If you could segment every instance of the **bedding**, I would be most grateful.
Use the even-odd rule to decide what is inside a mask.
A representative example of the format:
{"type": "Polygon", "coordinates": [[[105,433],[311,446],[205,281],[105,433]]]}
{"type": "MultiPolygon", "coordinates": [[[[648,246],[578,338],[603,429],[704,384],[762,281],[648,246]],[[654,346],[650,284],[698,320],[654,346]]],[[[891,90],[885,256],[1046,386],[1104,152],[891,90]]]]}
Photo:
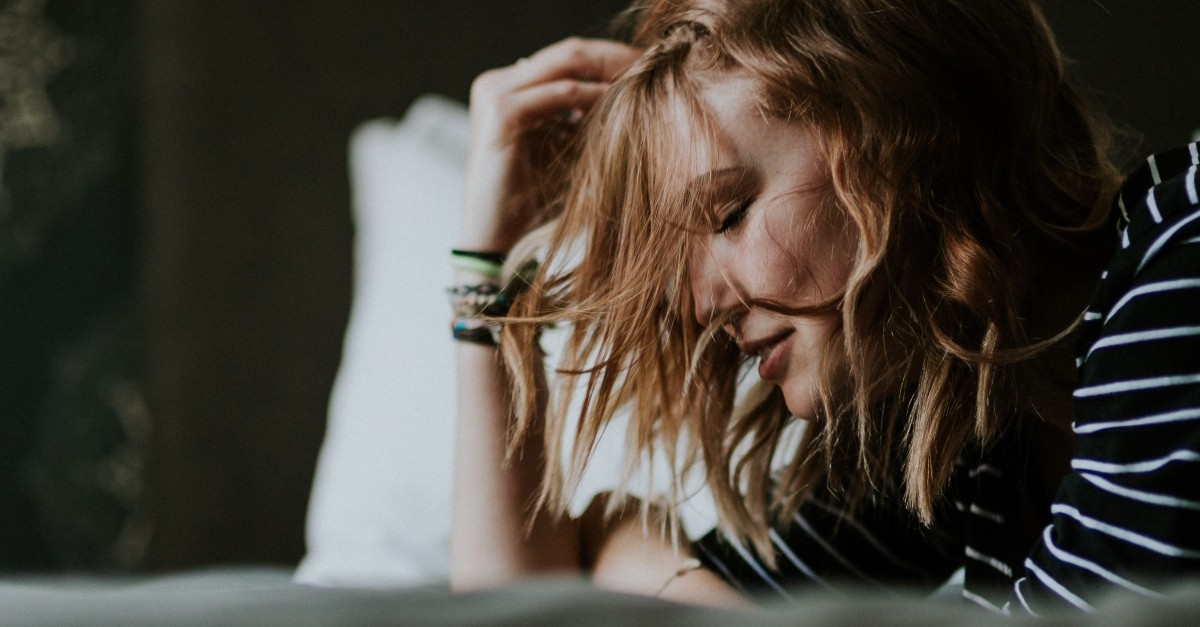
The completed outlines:
{"type": "MultiPolygon", "coordinates": [[[[201,572],[146,580],[120,581],[59,579],[54,581],[0,581],[0,624],[39,625],[312,625],[357,624],[577,626],[603,624],[674,626],[811,626],[861,624],[896,626],[943,624],[1000,625],[1048,624],[1045,620],[996,616],[961,603],[939,604],[916,598],[868,596],[801,596],[795,604],[767,606],[753,611],[736,612],[681,606],[654,599],[598,591],[581,581],[558,579],[537,580],[500,590],[453,596],[445,587],[416,587],[400,590],[314,588],[292,583],[286,571],[237,570],[201,572]]],[[[1156,602],[1140,601],[1109,606],[1098,614],[1075,614],[1052,618],[1051,625],[1192,625],[1200,611],[1200,586],[1199,582],[1156,602]]]]}

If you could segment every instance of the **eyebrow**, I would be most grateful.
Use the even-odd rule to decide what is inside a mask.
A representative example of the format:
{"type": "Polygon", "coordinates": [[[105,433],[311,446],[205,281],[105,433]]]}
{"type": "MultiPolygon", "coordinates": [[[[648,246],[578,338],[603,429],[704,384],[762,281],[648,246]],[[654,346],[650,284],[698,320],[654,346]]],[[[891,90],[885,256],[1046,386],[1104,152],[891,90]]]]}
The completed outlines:
{"type": "Polygon", "coordinates": [[[740,183],[747,178],[749,172],[746,168],[738,166],[732,166],[713,170],[699,175],[690,180],[688,184],[688,189],[693,189],[697,186],[710,186],[717,184],[724,186],[730,185],[734,183],[740,183]]]}

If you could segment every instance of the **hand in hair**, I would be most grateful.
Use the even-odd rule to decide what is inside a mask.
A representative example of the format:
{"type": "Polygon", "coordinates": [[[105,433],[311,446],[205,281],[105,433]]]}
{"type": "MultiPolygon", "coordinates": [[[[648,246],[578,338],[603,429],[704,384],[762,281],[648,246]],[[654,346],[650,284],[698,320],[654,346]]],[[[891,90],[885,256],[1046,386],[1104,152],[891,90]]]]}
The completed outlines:
{"type": "MultiPolygon", "coordinates": [[[[471,92],[471,139],[464,211],[458,249],[504,253],[540,221],[538,190],[547,188],[545,160],[564,148],[579,118],[600,99],[610,84],[638,55],[637,50],[616,42],[570,39],[548,47],[511,66],[486,72],[474,82],[471,92]]],[[[581,537],[576,521],[544,511],[530,519],[529,503],[535,498],[544,468],[544,453],[538,433],[524,439],[518,453],[506,461],[512,385],[490,346],[460,342],[457,349],[458,433],[456,444],[454,511],[451,546],[451,586],[463,590],[509,583],[520,577],[549,572],[581,573],[581,537]]],[[[460,269],[455,278],[465,284],[488,279],[460,269]]]]}
{"type": "Polygon", "coordinates": [[[563,151],[579,118],[601,98],[609,86],[641,53],[636,49],[614,41],[570,38],[547,47],[513,65],[484,72],[473,83],[470,96],[471,137],[464,210],[458,245],[464,249],[505,252],[539,222],[543,196],[540,192],[549,186],[544,177],[548,165],[563,151]]]}

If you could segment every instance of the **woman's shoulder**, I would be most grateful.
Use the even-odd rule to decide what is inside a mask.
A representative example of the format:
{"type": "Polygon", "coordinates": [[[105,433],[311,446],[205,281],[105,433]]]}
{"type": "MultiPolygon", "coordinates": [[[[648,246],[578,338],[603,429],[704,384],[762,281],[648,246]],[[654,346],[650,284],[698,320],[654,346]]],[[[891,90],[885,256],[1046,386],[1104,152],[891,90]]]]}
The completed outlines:
{"type": "MultiPolygon", "coordinates": [[[[1154,334],[1196,323],[1194,312],[1171,305],[1200,292],[1200,212],[1200,199],[1197,192],[1197,169],[1200,164],[1200,145],[1193,143],[1151,156],[1126,181],[1115,201],[1120,214],[1120,247],[1101,278],[1101,283],[1082,321],[1077,359],[1082,388],[1097,376],[1096,367],[1126,369],[1132,365],[1129,360],[1153,360],[1154,352],[1143,353],[1138,349],[1153,346],[1136,342],[1137,336],[1130,333],[1154,334]]],[[[1076,390],[1076,400],[1087,398],[1093,392],[1076,390]]]]}
{"type": "Polygon", "coordinates": [[[1124,224],[1122,248],[1128,249],[1156,232],[1162,234],[1169,229],[1178,221],[1193,213],[1200,204],[1197,194],[1197,168],[1200,163],[1200,142],[1194,142],[1182,146],[1150,155],[1141,166],[1128,176],[1115,201],[1124,224]]]}
{"type": "Polygon", "coordinates": [[[1075,443],[1070,472],[1062,482],[1051,509],[1054,519],[1030,557],[1015,590],[1016,601],[1033,612],[1062,603],[1088,610],[1111,589],[1153,596],[1165,578],[1200,574],[1200,545],[1191,531],[1200,526],[1198,467],[1200,444],[1200,200],[1197,196],[1198,147],[1195,143],[1154,155],[1128,179],[1115,202],[1121,213],[1120,245],[1082,322],[1078,366],[1080,383],[1074,393],[1075,443]]]}

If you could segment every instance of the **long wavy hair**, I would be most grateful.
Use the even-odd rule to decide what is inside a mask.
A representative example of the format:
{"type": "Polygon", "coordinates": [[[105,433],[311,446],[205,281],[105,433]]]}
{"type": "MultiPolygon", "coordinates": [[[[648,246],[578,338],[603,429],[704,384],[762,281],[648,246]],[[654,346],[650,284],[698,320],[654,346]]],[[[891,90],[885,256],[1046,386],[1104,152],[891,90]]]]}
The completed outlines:
{"type": "MultiPolygon", "coordinates": [[[[775,516],[788,517],[807,493],[820,489],[852,506],[866,499],[901,496],[920,521],[930,523],[955,461],[969,446],[985,447],[1038,411],[1037,390],[1069,396],[1070,381],[1047,384],[1046,352],[1064,345],[1110,252],[1109,204],[1119,178],[1108,156],[1108,130],[1065,75],[1064,64],[1039,8],[1025,0],[750,0],[735,2],[660,0],[631,8],[632,41],[646,50],[584,121],[580,134],[554,174],[548,223],[534,238],[545,261],[513,308],[502,342],[503,359],[514,381],[513,443],[544,427],[547,462],[540,506],[562,507],[599,437],[618,411],[629,411],[630,467],[658,446],[679,476],[700,464],[725,528],[771,556],[767,530],[775,516]],[[791,316],[834,311],[839,322],[818,381],[818,412],[789,464],[772,469],[789,419],[779,391],[770,385],[738,394],[747,363],[715,322],[707,327],[695,322],[686,262],[701,233],[712,232],[703,192],[683,184],[706,158],[705,140],[713,131],[698,91],[729,73],[750,77],[758,88],[750,94],[764,114],[810,127],[828,168],[832,209],[843,212],[857,237],[850,277],[840,292],[818,303],[764,303],[791,316]],[[571,330],[546,396],[538,332],[549,323],[565,323],[571,330]],[[568,431],[575,445],[563,450],[568,431]]],[[[680,495],[665,496],[668,510],[680,495]]]]}

